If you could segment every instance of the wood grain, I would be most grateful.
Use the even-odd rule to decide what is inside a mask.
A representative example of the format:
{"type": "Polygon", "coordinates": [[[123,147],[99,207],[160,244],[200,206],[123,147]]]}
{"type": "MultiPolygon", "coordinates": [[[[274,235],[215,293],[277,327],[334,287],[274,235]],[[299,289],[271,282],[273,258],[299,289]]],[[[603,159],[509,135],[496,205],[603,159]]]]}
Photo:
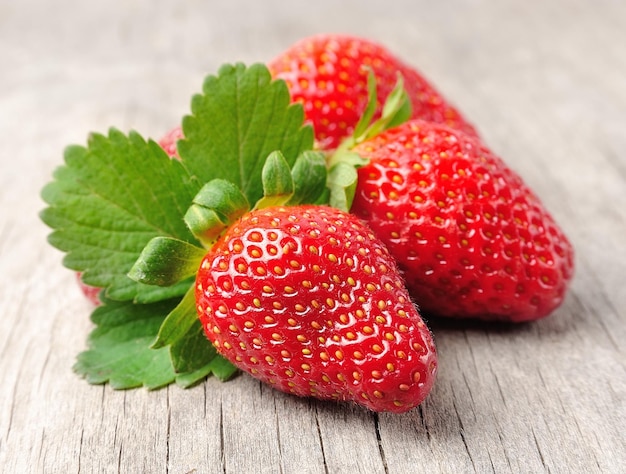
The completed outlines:
{"type": "Polygon", "coordinates": [[[626,243],[626,2],[616,1],[555,0],[550,2],[452,0],[447,2],[303,1],[229,2],[121,0],[105,2],[0,0],[0,213],[0,473],[397,473],[420,472],[465,473],[626,473],[626,243]],[[157,137],[179,122],[204,76],[226,61],[267,61],[300,37],[325,31],[354,33],[377,39],[419,68],[475,122],[486,142],[528,181],[566,231],[577,250],[577,274],[565,304],[546,320],[515,326],[430,320],[440,355],[440,372],[433,392],[422,406],[404,415],[374,414],[352,406],[289,397],[243,375],[226,384],[212,379],[191,389],[114,391],[109,386],[90,386],[70,370],[90,331],[89,306],[78,292],[71,273],[61,267],[61,254],[44,243],[48,232],[36,215],[43,206],[38,193],[61,161],[64,145],[84,142],[89,131],[106,131],[110,125],[157,137]]]}

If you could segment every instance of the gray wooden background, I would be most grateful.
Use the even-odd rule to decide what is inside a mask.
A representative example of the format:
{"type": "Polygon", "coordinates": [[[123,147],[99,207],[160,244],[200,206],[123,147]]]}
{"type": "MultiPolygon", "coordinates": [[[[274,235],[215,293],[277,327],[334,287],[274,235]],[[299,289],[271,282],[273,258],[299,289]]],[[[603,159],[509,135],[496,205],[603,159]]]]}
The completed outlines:
{"type": "Polygon", "coordinates": [[[486,0],[317,1],[81,0],[0,0],[0,473],[439,473],[624,473],[626,469],[626,6],[623,0],[490,1],[486,0]],[[71,143],[84,144],[89,131],[106,131],[110,125],[157,138],[188,112],[190,95],[199,90],[203,77],[225,62],[267,61],[300,37],[327,31],[359,34],[378,40],[424,72],[477,126],[488,144],[528,181],[565,229],[577,249],[577,275],[565,304],[548,319],[519,326],[432,322],[440,356],[440,374],[432,394],[420,408],[403,415],[373,414],[354,407],[294,398],[274,391],[243,375],[224,385],[213,379],[187,391],[174,387],[158,391],[114,391],[106,386],[90,386],[70,370],[90,331],[89,307],[75,287],[72,273],[60,267],[61,254],[44,243],[48,232],[36,215],[43,206],[38,193],[62,158],[63,147],[71,143]]]}

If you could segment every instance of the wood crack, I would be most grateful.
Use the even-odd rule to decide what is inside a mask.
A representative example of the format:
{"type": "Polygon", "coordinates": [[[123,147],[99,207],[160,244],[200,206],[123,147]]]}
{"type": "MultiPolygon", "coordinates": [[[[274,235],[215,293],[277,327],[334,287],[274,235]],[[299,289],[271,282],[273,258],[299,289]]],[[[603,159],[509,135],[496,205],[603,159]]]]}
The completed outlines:
{"type": "Polygon", "coordinates": [[[223,402],[220,398],[219,422],[219,434],[220,438],[219,442],[220,446],[220,456],[222,464],[222,472],[225,474],[227,471],[227,464],[225,450],[225,443],[224,422],[223,402]]]}
{"type": "Polygon", "coordinates": [[[471,462],[474,472],[477,472],[477,468],[465,436],[465,429],[464,424],[459,412],[456,402],[456,394],[453,388],[453,395],[452,402],[453,406],[457,419],[459,423],[459,434],[463,443],[466,452],[471,462]]]}
{"type": "Polygon", "coordinates": [[[471,462],[472,466],[474,472],[478,472],[473,458],[468,445],[464,432],[465,431],[461,428],[459,432],[462,441],[465,448],[465,450],[471,462]]]}
{"type": "Polygon", "coordinates": [[[79,449],[77,463],[78,461],[78,468],[77,473],[79,474],[81,473],[82,465],[81,466],[84,441],[84,428],[82,428],[81,431],[80,439],[79,444],[79,449]]]}
{"type": "Polygon", "coordinates": [[[278,411],[276,403],[276,396],[273,397],[274,415],[274,419],[276,431],[276,435],[279,461],[278,465],[280,474],[284,473],[283,472],[283,463],[284,465],[283,457],[283,453],[281,436],[280,427],[280,423],[278,411]]]}
{"type": "MultiPolygon", "coordinates": [[[[123,443],[122,440],[121,442],[120,440],[119,450],[117,460],[117,470],[118,474],[123,474],[122,465],[123,443]]],[[[116,424],[115,434],[115,438],[117,439],[117,435],[118,425],[116,424]]]]}
{"type": "Polygon", "coordinates": [[[549,474],[550,470],[548,466],[547,466],[545,458],[541,448],[535,432],[534,428],[531,427],[531,429],[535,445],[541,461],[543,466],[549,474]]]}
{"type": "Polygon", "coordinates": [[[323,461],[323,466],[325,474],[329,474],[328,464],[325,451],[323,438],[319,421],[318,411],[316,406],[315,411],[315,421],[317,433],[320,445],[321,452],[323,461]]]}
{"type": "Polygon", "coordinates": [[[170,445],[171,423],[171,416],[170,393],[170,387],[166,387],[166,406],[167,414],[166,437],[166,441],[165,439],[166,447],[165,472],[168,474],[169,473],[170,459],[170,445]]]}
{"type": "Polygon", "coordinates": [[[385,453],[382,443],[382,438],[380,428],[380,419],[378,413],[374,412],[373,414],[373,418],[375,431],[379,453],[383,466],[385,474],[389,474],[388,464],[385,453]]]}
{"type": "Polygon", "coordinates": [[[426,433],[427,437],[430,443],[432,440],[432,436],[429,427],[426,422],[425,414],[422,404],[417,407],[422,423],[422,425],[426,433]]]}

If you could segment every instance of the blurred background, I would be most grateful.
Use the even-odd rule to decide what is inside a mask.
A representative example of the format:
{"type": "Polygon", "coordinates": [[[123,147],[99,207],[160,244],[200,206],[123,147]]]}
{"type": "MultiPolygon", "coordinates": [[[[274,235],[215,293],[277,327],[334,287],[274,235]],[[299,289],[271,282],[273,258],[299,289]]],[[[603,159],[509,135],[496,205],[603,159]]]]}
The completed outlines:
{"type": "MultiPolygon", "coordinates": [[[[550,116],[564,134],[592,133],[602,119],[624,106],[626,87],[606,74],[624,67],[623,29],[626,25],[623,2],[617,0],[540,2],[472,0],[440,2],[409,0],[388,2],[372,1],[293,1],[129,0],[122,2],[63,0],[0,0],[0,47],[3,120],[49,117],[44,123],[63,142],[83,139],[87,131],[109,124],[153,134],[167,129],[187,111],[189,98],[200,86],[202,78],[225,62],[265,62],[297,39],[320,32],[346,32],[378,40],[422,71],[454,102],[479,124],[490,123],[481,131],[497,140],[500,134],[511,134],[519,120],[516,103],[525,109],[524,123],[550,116]],[[53,130],[59,113],[79,117],[83,129],[53,130]],[[45,102],[28,103],[34,91],[46,90],[45,102]],[[506,111],[497,105],[504,100],[507,104],[506,111]]],[[[602,125],[603,133],[617,135],[624,122],[602,125]]]]}

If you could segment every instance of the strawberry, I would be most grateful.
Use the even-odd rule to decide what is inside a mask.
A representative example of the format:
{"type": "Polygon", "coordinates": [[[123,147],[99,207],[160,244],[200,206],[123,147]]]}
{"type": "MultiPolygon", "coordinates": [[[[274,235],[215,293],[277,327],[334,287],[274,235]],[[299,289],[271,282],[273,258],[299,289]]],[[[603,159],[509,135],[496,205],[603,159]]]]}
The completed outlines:
{"type": "Polygon", "coordinates": [[[280,390],[300,396],[313,396],[321,399],[350,400],[375,411],[404,412],[420,404],[427,395],[433,383],[437,365],[436,353],[431,335],[411,301],[393,260],[385,247],[359,219],[342,211],[324,206],[300,205],[289,207],[270,207],[249,212],[231,226],[204,257],[196,281],[196,301],[198,314],[207,336],[221,354],[239,368],[280,390]]]}
{"type": "Polygon", "coordinates": [[[166,152],[170,157],[174,158],[178,158],[177,144],[178,140],[183,139],[183,132],[181,127],[177,126],[169,131],[169,132],[158,141],[158,143],[166,152]]]}
{"type": "Polygon", "coordinates": [[[410,291],[424,312],[438,315],[519,321],[533,320],[547,315],[560,305],[573,272],[573,250],[566,236],[530,189],[503,161],[473,137],[444,125],[412,120],[355,146],[354,151],[370,162],[358,170],[357,190],[351,211],[363,219],[385,243],[403,271],[410,291]]]}
{"type": "Polygon", "coordinates": [[[99,293],[103,289],[98,287],[88,285],[81,280],[82,272],[76,272],[75,274],[79,288],[83,294],[93,305],[98,306],[101,304],[99,297],[99,293]]]}
{"type": "Polygon", "coordinates": [[[384,102],[396,84],[398,72],[402,75],[412,106],[412,117],[446,124],[476,136],[476,130],[461,115],[417,70],[406,64],[381,45],[365,39],[342,35],[318,35],[299,41],[268,64],[273,76],[285,80],[292,96],[292,100],[303,104],[307,120],[313,125],[318,146],[322,149],[335,149],[343,138],[351,135],[368,103],[367,68],[371,68],[377,80],[378,110],[379,115],[384,102]]]}

